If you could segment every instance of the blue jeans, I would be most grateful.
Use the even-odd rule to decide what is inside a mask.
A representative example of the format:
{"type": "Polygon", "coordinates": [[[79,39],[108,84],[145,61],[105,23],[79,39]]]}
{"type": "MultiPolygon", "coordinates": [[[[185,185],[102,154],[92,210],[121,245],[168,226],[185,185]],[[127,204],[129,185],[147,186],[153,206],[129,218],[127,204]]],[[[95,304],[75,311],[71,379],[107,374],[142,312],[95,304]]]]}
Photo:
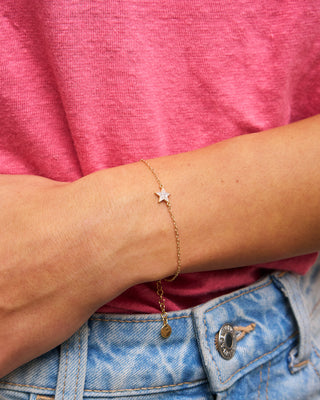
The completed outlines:
{"type": "Polygon", "coordinates": [[[306,276],[277,272],[250,286],[216,299],[192,309],[169,313],[169,319],[172,330],[170,338],[164,339],[158,334],[162,324],[158,315],[116,315],[94,314],[86,324],[68,340],[60,346],[19,368],[0,380],[0,397],[10,400],[44,400],[48,399],[71,400],[107,398],[126,399],[234,399],[238,400],[289,399],[320,399],[320,265],[315,265],[306,276]]]}

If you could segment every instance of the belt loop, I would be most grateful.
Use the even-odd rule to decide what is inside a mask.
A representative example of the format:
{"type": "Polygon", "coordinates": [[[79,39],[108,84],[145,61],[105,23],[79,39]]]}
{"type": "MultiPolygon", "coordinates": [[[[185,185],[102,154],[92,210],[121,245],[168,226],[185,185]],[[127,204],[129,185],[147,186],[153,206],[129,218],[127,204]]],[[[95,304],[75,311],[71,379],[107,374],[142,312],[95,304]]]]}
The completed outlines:
{"type": "Polygon", "coordinates": [[[296,372],[307,365],[309,359],[311,354],[311,339],[309,311],[305,303],[303,295],[300,288],[299,281],[300,277],[296,274],[287,272],[289,273],[276,273],[272,275],[272,277],[275,283],[288,299],[297,323],[299,331],[299,339],[298,348],[290,352],[289,358],[291,371],[296,372]]]}
{"type": "Polygon", "coordinates": [[[86,322],[77,332],[61,345],[59,369],[56,389],[55,400],[83,400],[83,395],[86,373],[88,342],[88,323],[86,322]]]}

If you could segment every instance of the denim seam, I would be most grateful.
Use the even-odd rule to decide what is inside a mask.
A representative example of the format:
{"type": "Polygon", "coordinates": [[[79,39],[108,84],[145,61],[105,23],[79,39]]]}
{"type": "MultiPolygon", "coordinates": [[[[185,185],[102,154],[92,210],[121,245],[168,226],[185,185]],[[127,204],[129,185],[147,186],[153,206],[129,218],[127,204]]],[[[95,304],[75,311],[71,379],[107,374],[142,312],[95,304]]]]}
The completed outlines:
{"type": "Polygon", "coordinates": [[[266,387],[266,400],[270,399],[269,398],[268,393],[268,386],[269,382],[270,374],[271,361],[269,361],[268,366],[267,378],[266,387]]]}
{"type": "Polygon", "coordinates": [[[6,381],[2,381],[1,380],[0,385],[3,384],[22,387],[27,387],[36,389],[40,389],[53,391],[57,390],[55,388],[51,388],[38,386],[32,385],[22,384],[11,382],[6,381]]]}
{"type": "Polygon", "coordinates": [[[164,385],[160,386],[148,387],[137,388],[123,389],[106,390],[90,389],[84,390],[84,392],[98,392],[109,393],[122,392],[135,391],[150,390],[167,388],[171,388],[178,387],[184,385],[190,385],[201,384],[207,382],[206,378],[201,380],[199,380],[191,382],[184,382],[176,384],[164,385]]]}
{"type": "Polygon", "coordinates": [[[236,299],[245,295],[253,292],[264,288],[272,284],[272,281],[271,281],[252,289],[244,291],[243,292],[228,299],[212,307],[205,311],[205,313],[209,312],[231,301],[232,300],[236,299]]]}
{"type": "MultiPolygon", "coordinates": [[[[161,318],[144,320],[129,320],[113,319],[95,318],[94,317],[90,319],[96,321],[110,322],[129,323],[138,323],[157,322],[161,322],[162,320],[161,318]]],[[[189,318],[192,316],[188,315],[183,315],[185,316],[170,317],[169,315],[168,320],[173,320],[185,318],[189,318]]]]}
{"type": "Polygon", "coordinates": [[[78,388],[78,384],[80,368],[81,352],[81,340],[80,331],[78,331],[78,341],[79,339],[78,348],[79,352],[78,353],[78,367],[76,380],[75,389],[74,400],[76,399],[77,392],[78,388]]]}
{"type": "Polygon", "coordinates": [[[309,360],[306,360],[301,362],[297,364],[295,364],[292,366],[295,368],[300,368],[304,366],[309,363],[309,360]]]}
{"type": "Polygon", "coordinates": [[[312,347],[314,351],[318,358],[320,358],[320,355],[314,345],[312,343],[312,347]]]}
{"type": "Polygon", "coordinates": [[[315,372],[319,378],[320,380],[320,373],[319,372],[311,361],[310,362],[310,363],[315,372]]]}
{"type": "Polygon", "coordinates": [[[64,382],[63,389],[62,400],[64,399],[65,389],[67,373],[68,362],[69,352],[69,342],[68,340],[67,345],[66,360],[65,369],[64,382]]]}
{"type": "MultiPolygon", "coordinates": [[[[167,385],[151,387],[134,388],[126,389],[107,390],[91,389],[87,389],[83,391],[85,392],[100,392],[111,393],[129,391],[150,390],[156,389],[169,388],[178,387],[184,385],[191,385],[202,384],[208,381],[205,379],[201,379],[203,380],[199,380],[191,382],[184,382],[176,384],[167,385]]],[[[56,390],[54,388],[50,388],[31,385],[27,385],[10,382],[0,382],[1,383],[14,386],[27,387],[36,389],[40,389],[54,391],[56,390]]]]}
{"type": "Polygon", "coordinates": [[[260,400],[260,393],[262,381],[262,373],[263,365],[261,365],[260,370],[260,381],[258,389],[258,400],[260,400]]]}
{"type": "Polygon", "coordinates": [[[237,332],[241,332],[240,334],[236,336],[236,340],[238,341],[242,340],[245,336],[245,335],[250,333],[255,329],[256,325],[255,323],[251,323],[245,327],[239,326],[234,326],[234,330],[237,332]]]}

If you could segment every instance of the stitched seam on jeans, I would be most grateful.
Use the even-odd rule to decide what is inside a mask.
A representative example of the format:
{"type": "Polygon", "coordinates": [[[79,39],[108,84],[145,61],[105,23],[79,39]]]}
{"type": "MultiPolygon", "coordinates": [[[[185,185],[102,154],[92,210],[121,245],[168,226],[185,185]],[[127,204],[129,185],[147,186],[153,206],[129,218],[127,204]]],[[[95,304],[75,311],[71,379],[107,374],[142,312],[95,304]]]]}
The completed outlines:
{"type": "Polygon", "coordinates": [[[320,380],[320,374],[312,362],[310,360],[310,363],[315,372],[319,378],[320,380]]]}
{"type": "Polygon", "coordinates": [[[266,385],[266,400],[270,399],[269,398],[268,395],[268,386],[269,382],[270,374],[271,361],[269,361],[268,366],[267,382],[266,385]]]}
{"type": "Polygon", "coordinates": [[[262,373],[263,365],[261,365],[260,372],[260,381],[258,389],[258,400],[260,400],[260,393],[262,381],[262,373]]]}
{"type": "Polygon", "coordinates": [[[53,396],[37,395],[36,398],[36,400],[53,400],[54,398],[54,396],[53,396]]]}
{"type": "MultiPolygon", "coordinates": [[[[126,389],[109,390],[87,389],[83,391],[85,392],[111,392],[132,391],[145,390],[149,390],[167,388],[178,387],[184,385],[192,385],[205,383],[207,380],[205,379],[201,379],[203,380],[192,381],[194,382],[189,382],[189,381],[176,384],[159,386],[138,388],[126,389]]],[[[1,381],[0,384],[2,384],[2,383],[14,386],[26,387],[46,390],[55,391],[55,389],[54,388],[50,388],[32,385],[21,384],[10,382],[5,381],[1,381]]]]}
{"type": "Polygon", "coordinates": [[[0,385],[3,384],[22,387],[27,387],[31,388],[47,390],[54,391],[56,390],[54,388],[50,388],[38,386],[33,385],[21,384],[12,382],[4,381],[0,381],[0,385]]]}
{"type": "Polygon", "coordinates": [[[78,356],[78,369],[77,374],[75,387],[75,391],[74,400],[76,399],[77,392],[78,388],[78,382],[80,369],[81,351],[81,340],[80,331],[78,331],[78,341],[79,339],[78,348],[79,349],[78,356]]]}
{"type": "Polygon", "coordinates": [[[312,347],[315,353],[318,357],[319,359],[320,357],[320,355],[317,350],[314,346],[313,344],[312,347]]]}
{"type": "Polygon", "coordinates": [[[240,334],[236,335],[236,340],[238,341],[242,340],[245,336],[245,335],[250,333],[255,329],[256,325],[255,323],[250,323],[250,324],[244,327],[242,326],[234,326],[234,330],[238,332],[242,332],[240,334]]]}
{"type": "Polygon", "coordinates": [[[211,356],[213,362],[218,373],[219,378],[220,382],[225,383],[222,380],[221,374],[219,369],[216,364],[214,360],[213,355],[211,351],[211,349],[208,342],[207,331],[207,325],[206,320],[207,319],[203,318],[203,322],[205,327],[205,336],[207,343],[209,351],[209,353],[211,356]]]}
{"type": "Polygon", "coordinates": [[[294,368],[298,368],[302,367],[310,362],[308,361],[310,360],[306,360],[301,362],[297,364],[294,364],[293,366],[294,368]]]}
{"type": "Polygon", "coordinates": [[[69,351],[69,342],[68,340],[67,345],[66,361],[65,368],[64,383],[63,387],[62,400],[64,399],[65,389],[66,382],[67,370],[68,363],[69,351]]]}
{"type": "Polygon", "coordinates": [[[243,296],[266,287],[272,284],[272,281],[270,281],[265,284],[258,287],[254,288],[250,290],[245,291],[222,302],[212,307],[205,311],[205,313],[209,312],[233,300],[243,296]]]}
{"type": "MultiPolygon", "coordinates": [[[[162,319],[160,318],[156,319],[138,320],[126,320],[116,319],[100,318],[92,317],[91,320],[98,321],[111,322],[130,323],[138,323],[157,322],[162,322],[162,319]]],[[[184,316],[170,317],[168,317],[168,320],[173,320],[185,318],[190,318],[189,314],[184,316]]]]}
{"type": "Polygon", "coordinates": [[[148,387],[137,388],[125,389],[103,390],[93,389],[88,389],[83,392],[101,392],[106,393],[125,392],[132,391],[149,390],[178,387],[184,385],[188,385],[201,384],[206,382],[208,380],[204,379],[201,379],[203,380],[199,380],[191,382],[184,382],[176,384],[164,385],[160,386],[148,387]]]}

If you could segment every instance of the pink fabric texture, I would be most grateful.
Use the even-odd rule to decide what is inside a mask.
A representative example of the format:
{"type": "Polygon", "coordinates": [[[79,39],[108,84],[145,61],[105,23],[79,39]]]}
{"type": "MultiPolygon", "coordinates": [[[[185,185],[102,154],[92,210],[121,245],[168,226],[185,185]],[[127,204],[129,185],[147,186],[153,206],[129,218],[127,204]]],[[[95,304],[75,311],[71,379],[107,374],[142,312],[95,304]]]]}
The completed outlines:
{"type": "MultiPolygon", "coordinates": [[[[35,174],[62,181],[72,181],[97,170],[151,158],[193,150],[234,136],[265,130],[320,113],[320,9],[318,0],[264,0],[257,2],[246,0],[237,1],[139,0],[122,1],[118,0],[49,0],[3,0],[0,4],[0,174],[35,174]]],[[[269,269],[279,269],[305,273],[315,260],[314,254],[272,263],[232,270],[183,275],[173,284],[165,284],[168,310],[174,310],[196,305],[213,297],[253,282],[269,269]]],[[[132,288],[100,310],[104,312],[159,312],[153,283],[132,288]]]]}

